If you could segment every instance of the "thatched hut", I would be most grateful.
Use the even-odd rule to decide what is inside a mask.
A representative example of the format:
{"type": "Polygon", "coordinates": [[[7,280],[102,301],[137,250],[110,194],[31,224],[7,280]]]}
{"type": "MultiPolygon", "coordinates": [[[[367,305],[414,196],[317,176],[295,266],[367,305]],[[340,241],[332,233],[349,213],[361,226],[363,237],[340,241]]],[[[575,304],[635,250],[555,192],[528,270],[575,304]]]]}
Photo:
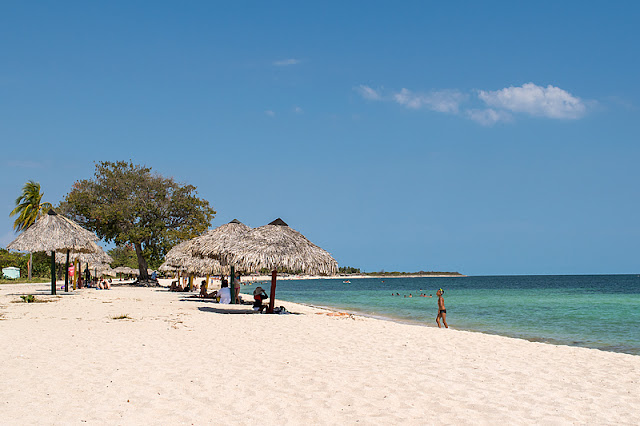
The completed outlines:
{"type": "Polygon", "coordinates": [[[330,275],[338,272],[338,263],[329,253],[312,243],[299,232],[291,228],[281,219],[277,219],[267,225],[253,229],[230,244],[210,253],[218,259],[222,265],[232,265],[243,271],[252,272],[267,268],[272,270],[272,281],[269,312],[273,312],[276,286],[277,270],[298,273],[303,273],[323,275],[330,275]]]}
{"type": "Polygon", "coordinates": [[[252,229],[248,235],[237,243],[220,252],[218,256],[222,264],[232,264],[242,270],[255,271],[262,269],[276,270],[319,275],[330,275],[338,272],[338,263],[329,253],[312,243],[303,235],[290,227],[281,219],[277,219],[269,224],[258,228],[252,229]]]}
{"type": "Polygon", "coordinates": [[[193,240],[189,240],[180,243],[173,247],[165,256],[165,262],[161,265],[160,270],[165,271],[175,271],[189,274],[191,285],[193,280],[193,276],[207,276],[207,283],[209,275],[216,275],[224,273],[228,273],[228,268],[223,268],[218,260],[208,257],[199,257],[194,255],[190,249],[193,240]]]}
{"type": "MultiPolygon", "coordinates": [[[[55,262],[55,252],[59,250],[69,252],[85,252],[89,253],[95,251],[97,245],[94,243],[99,239],[96,234],[83,228],[73,221],[61,215],[56,214],[51,208],[48,213],[37,220],[33,225],[23,232],[12,242],[7,247],[6,249],[33,252],[51,252],[51,288],[52,294],[56,294],[55,262]]],[[[65,273],[65,290],[68,291],[68,277],[65,273]]]]}
{"type": "Polygon", "coordinates": [[[194,256],[201,257],[217,258],[219,255],[230,247],[234,246],[242,240],[251,232],[251,228],[234,218],[231,222],[222,225],[198,237],[192,239],[188,241],[184,248],[190,251],[194,256]]]}
{"type": "MultiPolygon", "coordinates": [[[[70,260],[74,261],[77,260],[82,263],[87,264],[93,267],[99,265],[104,264],[108,264],[113,262],[113,258],[109,255],[97,244],[93,243],[94,247],[94,252],[89,253],[77,252],[71,252],[69,256],[70,260]]],[[[66,254],[58,252],[56,255],[56,263],[64,263],[66,260],[66,254]]]]}

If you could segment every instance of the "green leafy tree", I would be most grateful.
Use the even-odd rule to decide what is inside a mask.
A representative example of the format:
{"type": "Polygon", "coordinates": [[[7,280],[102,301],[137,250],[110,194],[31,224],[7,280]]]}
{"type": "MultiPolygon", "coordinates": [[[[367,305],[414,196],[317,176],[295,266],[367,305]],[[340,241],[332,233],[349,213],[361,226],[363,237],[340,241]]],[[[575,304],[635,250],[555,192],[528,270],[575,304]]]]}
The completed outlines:
{"type": "Polygon", "coordinates": [[[177,243],[201,234],[208,228],[216,212],[211,208],[208,201],[198,198],[195,186],[176,183],[172,178],[168,178],[152,172],[151,168],[123,161],[113,162],[104,161],[96,164],[93,178],[76,182],[60,206],[61,210],[83,226],[96,232],[98,236],[119,246],[131,244],[135,251],[141,281],[148,280],[148,263],[157,264],[169,249],[177,243]]]}
{"type": "MultiPolygon", "coordinates": [[[[117,246],[109,250],[108,253],[113,259],[113,262],[111,262],[111,266],[114,268],[122,266],[134,268],[138,266],[136,253],[135,250],[131,244],[121,246],[117,246]]],[[[150,265],[153,267],[156,265],[150,265]]]]}
{"type": "MultiPolygon", "coordinates": [[[[16,207],[11,211],[10,216],[17,216],[13,227],[16,232],[24,231],[34,224],[38,218],[52,208],[51,203],[41,201],[44,195],[41,191],[40,183],[29,180],[23,187],[21,195],[15,201],[16,207]]],[[[31,279],[32,275],[32,254],[30,253],[28,268],[28,278],[31,279]]]]}
{"type": "Polygon", "coordinates": [[[361,273],[360,269],[358,268],[351,267],[347,266],[348,267],[339,267],[339,273],[346,274],[357,274],[361,273]]]}

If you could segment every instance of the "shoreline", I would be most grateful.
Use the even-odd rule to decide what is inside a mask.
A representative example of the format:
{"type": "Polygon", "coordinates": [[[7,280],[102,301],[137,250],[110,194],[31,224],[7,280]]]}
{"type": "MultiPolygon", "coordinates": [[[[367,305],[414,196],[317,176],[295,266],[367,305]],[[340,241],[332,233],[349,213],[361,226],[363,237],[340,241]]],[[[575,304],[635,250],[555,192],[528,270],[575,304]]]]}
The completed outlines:
{"type": "MultiPolygon", "coordinates": [[[[595,350],[604,352],[622,354],[633,356],[640,357],[640,353],[632,353],[621,350],[606,349],[598,347],[567,343],[556,339],[535,336],[527,337],[523,335],[492,332],[485,330],[469,328],[460,328],[456,326],[450,326],[450,329],[455,330],[492,336],[498,336],[535,343],[595,350]]],[[[382,321],[387,321],[400,324],[432,328],[439,328],[435,324],[435,316],[433,324],[421,321],[382,315],[372,314],[365,312],[323,305],[316,305],[308,303],[287,301],[287,303],[292,303],[312,308],[326,310],[334,312],[344,312],[349,314],[382,321]]],[[[249,296],[251,294],[240,293],[249,296]]]]}
{"type": "MultiPolygon", "coordinates": [[[[480,329],[468,328],[460,328],[453,326],[452,330],[483,334],[490,336],[498,336],[530,342],[553,345],[596,350],[604,352],[622,354],[640,357],[640,353],[632,353],[623,349],[619,350],[589,345],[574,344],[561,340],[540,336],[529,336],[515,332],[510,333],[506,332],[502,333],[480,329]]],[[[284,302],[283,303],[299,305],[314,309],[324,310],[338,313],[342,312],[361,317],[407,325],[417,326],[431,328],[438,328],[436,325],[423,321],[409,319],[405,318],[374,314],[362,311],[324,305],[318,305],[302,302],[295,302],[277,298],[276,303],[284,302]]],[[[33,283],[16,283],[8,284],[0,284],[0,288],[3,286],[13,286],[46,285],[47,293],[51,282],[33,283]]],[[[265,279],[247,280],[249,287],[253,284],[269,284],[271,276],[258,276],[265,279]]],[[[116,287],[121,286],[131,287],[135,288],[137,286],[132,286],[133,280],[120,281],[114,280],[112,286],[116,287]]],[[[168,288],[172,280],[167,278],[159,278],[159,287],[148,287],[151,288],[168,288]]],[[[58,288],[65,283],[58,280],[57,284],[59,293],[66,294],[58,288]]],[[[251,298],[251,293],[243,293],[241,287],[241,294],[251,298]]],[[[185,293],[193,296],[196,292],[185,293]]],[[[302,278],[292,278],[288,280],[298,280],[302,278]]],[[[214,280],[214,282],[219,284],[220,280],[214,280]]],[[[74,290],[71,290],[69,294],[73,294],[74,290]]],[[[279,280],[284,278],[277,277],[279,280]]],[[[310,279],[319,279],[317,278],[307,278],[310,279]]]]}

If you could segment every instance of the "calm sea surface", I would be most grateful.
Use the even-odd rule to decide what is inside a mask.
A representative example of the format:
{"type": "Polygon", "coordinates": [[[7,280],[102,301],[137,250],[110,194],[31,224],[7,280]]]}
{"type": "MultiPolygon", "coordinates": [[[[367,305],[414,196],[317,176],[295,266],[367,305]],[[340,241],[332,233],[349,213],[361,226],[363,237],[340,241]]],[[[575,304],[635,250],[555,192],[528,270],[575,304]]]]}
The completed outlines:
{"type": "MultiPolygon", "coordinates": [[[[565,344],[640,355],[640,275],[600,275],[596,276],[488,276],[449,278],[420,278],[350,279],[350,284],[337,280],[278,280],[276,297],[289,301],[333,308],[393,320],[434,326],[437,309],[436,289],[444,288],[448,323],[452,328],[476,331],[557,344],[565,344]],[[421,292],[434,298],[418,297],[421,292]],[[401,296],[391,296],[397,292],[401,296]]],[[[244,287],[242,292],[250,292],[252,287],[244,287]]]]}

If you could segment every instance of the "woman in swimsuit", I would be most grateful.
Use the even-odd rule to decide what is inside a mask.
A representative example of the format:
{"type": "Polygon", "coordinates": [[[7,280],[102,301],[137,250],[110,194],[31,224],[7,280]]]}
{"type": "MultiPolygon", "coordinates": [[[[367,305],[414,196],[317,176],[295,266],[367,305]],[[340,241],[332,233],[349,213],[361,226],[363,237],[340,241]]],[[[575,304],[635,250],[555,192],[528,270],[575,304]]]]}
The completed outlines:
{"type": "Polygon", "coordinates": [[[438,297],[438,314],[436,318],[436,324],[437,322],[439,328],[441,327],[440,320],[442,318],[445,328],[448,328],[448,325],[446,321],[446,311],[443,297],[444,291],[443,289],[439,289],[436,294],[438,297]]]}

